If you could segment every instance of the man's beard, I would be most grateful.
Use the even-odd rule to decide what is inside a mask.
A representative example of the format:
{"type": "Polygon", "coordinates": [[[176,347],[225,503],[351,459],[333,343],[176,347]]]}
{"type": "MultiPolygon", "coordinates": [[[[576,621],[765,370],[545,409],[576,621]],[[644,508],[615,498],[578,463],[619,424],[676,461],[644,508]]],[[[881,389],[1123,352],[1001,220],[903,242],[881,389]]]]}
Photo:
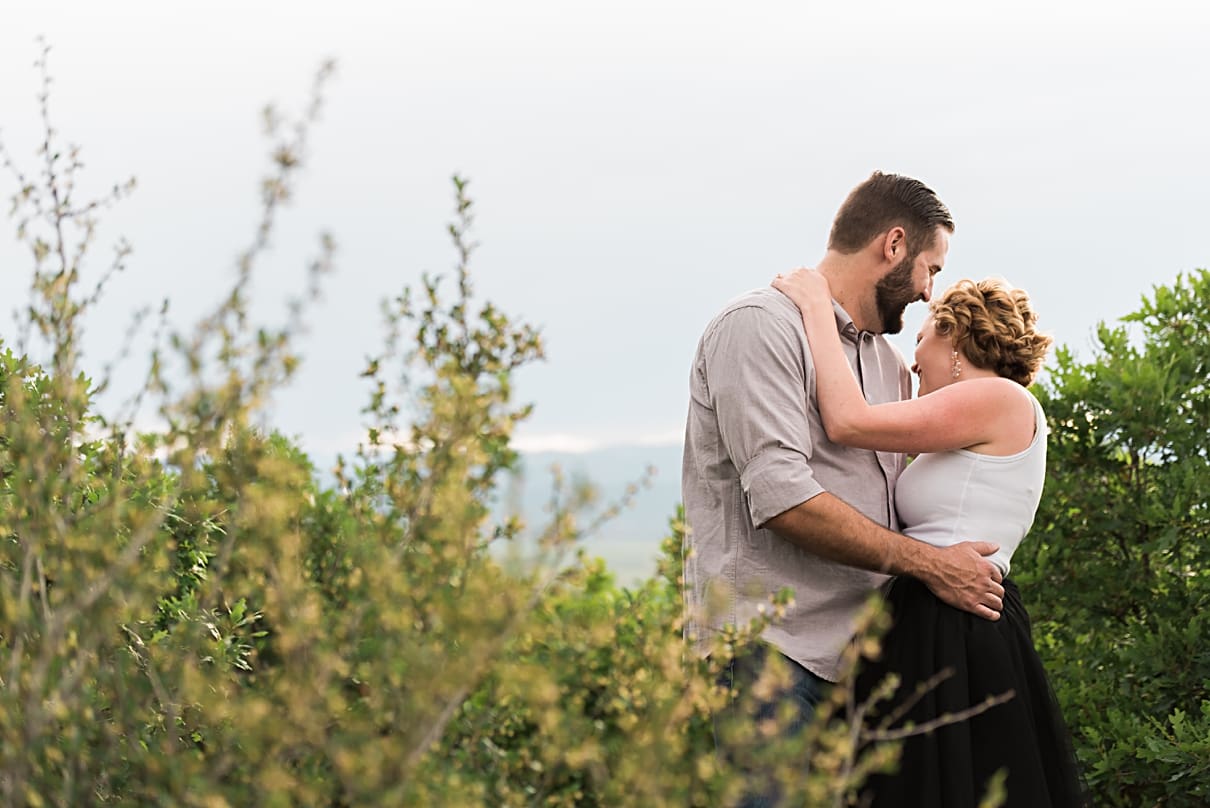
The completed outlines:
{"type": "Polygon", "coordinates": [[[881,333],[897,335],[904,327],[903,315],[907,305],[923,297],[915,291],[912,277],[915,255],[904,259],[875,284],[875,300],[881,324],[881,333]]]}

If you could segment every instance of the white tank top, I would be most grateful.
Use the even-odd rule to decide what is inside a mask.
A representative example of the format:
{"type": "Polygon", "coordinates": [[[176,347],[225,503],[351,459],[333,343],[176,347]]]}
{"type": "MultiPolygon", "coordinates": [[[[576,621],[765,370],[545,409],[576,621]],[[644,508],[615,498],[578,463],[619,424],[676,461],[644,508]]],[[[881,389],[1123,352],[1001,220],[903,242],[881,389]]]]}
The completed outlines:
{"type": "Polygon", "coordinates": [[[1032,443],[1022,452],[1008,456],[990,456],[963,449],[918,455],[899,477],[894,495],[902,532],[916,539],[938,546],[947,546],[970,540],[984,540],[999,544],[999,551],[988,558],[1007,576],[1009,572],[1011,556],[1031,526],[1039,503],[1045,478],[1047,428],[1044,414],[1039,402],[1029,393],[1035,409],[1035,433],[1032,443]]]}

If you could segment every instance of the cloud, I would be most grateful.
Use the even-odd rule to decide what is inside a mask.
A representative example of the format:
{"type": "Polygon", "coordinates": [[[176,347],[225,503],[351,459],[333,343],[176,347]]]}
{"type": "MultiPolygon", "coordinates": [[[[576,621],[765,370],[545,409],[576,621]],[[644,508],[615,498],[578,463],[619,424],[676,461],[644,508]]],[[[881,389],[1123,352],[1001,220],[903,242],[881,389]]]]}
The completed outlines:
{"type": "MultiPolygon", "coordinates": [[[[523,431],[513,437],[511,444],[514,449],[522,453],[539,453],[546,452],[576,454],[584,454],[610,448],[679,446],[683,440],[683,428],[678,427],[634,435],[615,432],[593,433],[530,431],[523,431]]],[[[321,454],[352,453],[359,444],[369,444],[368,434],[363,430],[337,434],[305,436],[296,436],[307,451],[321,454]]],[[[401,435],[387,434],[380,438],[386,445],[398,440],[406,443],[401,435]]]]}
{"type": "Polygon", "coordinates": [[[683,429],[678,428],[634,436],[613,434],[597,435],[566,433],[525,433],[517,435],[512,442],[513,447],[523,453],[552,452],[579,454],[610,448],[670,446],[680,444],[683,439],[683,429]]]}

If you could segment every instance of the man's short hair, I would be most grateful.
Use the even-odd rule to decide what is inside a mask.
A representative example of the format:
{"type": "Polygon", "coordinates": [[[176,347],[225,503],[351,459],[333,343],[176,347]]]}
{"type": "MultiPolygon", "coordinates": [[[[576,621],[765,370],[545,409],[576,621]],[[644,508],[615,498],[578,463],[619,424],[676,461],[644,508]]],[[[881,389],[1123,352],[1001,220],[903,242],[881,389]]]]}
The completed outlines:
{"type": "Polygon", "coordinates": [[[937,228],[942,227],[952,234],[955,226],[949,210],[931,189],[918,180],[905,176],[874,171],[871,177],[853,189],[836,215],[828,242],[829,249],[848,254],[861,250],[877,236],[895,226],[902,226],[906,233],[906,248],[910,258],[931,245],[937,228]]]}

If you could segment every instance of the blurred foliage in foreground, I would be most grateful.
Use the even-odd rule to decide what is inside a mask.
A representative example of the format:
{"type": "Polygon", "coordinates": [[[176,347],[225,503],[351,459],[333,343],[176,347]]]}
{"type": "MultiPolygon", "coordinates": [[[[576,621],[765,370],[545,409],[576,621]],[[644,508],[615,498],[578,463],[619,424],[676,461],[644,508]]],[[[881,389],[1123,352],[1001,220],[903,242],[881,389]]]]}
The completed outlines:
{"type": "MultiPolygon", "coordinates": [[[[365,363],[367,440],[325,480],[292,442],[264,427],[268,399],[299,365],[292,347],[306,308],[334,257],[333,239],[321,236],[305,293],[282,326],[254,325],[245,296],[302,165],[329,69],[320,72],[309,107],[293,122],[267,111],[271,169],[262,182],[261,217],[237,262],[235,282],[211,313],[186,330],[147,310],[136,314],[129,340],[154,327],[146,381],[114,415],[96,405],[111,376],[82,368],[83,319],[129,251],[120,244],[112,264],[93,272],[92,247],[99,215],[131,189],[127,184],[98,199],[81,199],[79,149],[63,147],[51,124],[44,52],[42,106],[45,135],[32,176],[2,147],[0,156],[15,185],[11,216],[33,262],[29,299],[0,350],[0,802],[6,805],[672,805],[723,805],[739,794],[736,774],[715,756],[709,716],[731,696],[715,684],[719,668],[761,631],[762,621],[720,638],[711,663],[686,658],[681,637],[680,546],[683,524],[673,518],[662,573],[636,589],[619,589],[599,563],[573,555],[586,515],[583,493],[557,484],[536,559],[503,550],[522,528],[516,520],[497,524],[489,508],[502,476],[517,462],[509,438],[529,409],[512,403],[511,374],[543,353],[540,336],[488,303],[474,303],[468,269],[472,204],[458,178],[452,237],[458,260],[452,293],[431,277],[385,306],[385,349],[365,363]]],[[[838,687],[809,736],[771,750],[787,797],[798,804],[844,805],[870,768],[894,764],[895,745],[870,743],[845,687],[838,687]]],[[[767,619],[776,619],[785,596],[770,602],[767,619]]],[[[785,672],[770,670],[769,687],[785,672]]]]}

